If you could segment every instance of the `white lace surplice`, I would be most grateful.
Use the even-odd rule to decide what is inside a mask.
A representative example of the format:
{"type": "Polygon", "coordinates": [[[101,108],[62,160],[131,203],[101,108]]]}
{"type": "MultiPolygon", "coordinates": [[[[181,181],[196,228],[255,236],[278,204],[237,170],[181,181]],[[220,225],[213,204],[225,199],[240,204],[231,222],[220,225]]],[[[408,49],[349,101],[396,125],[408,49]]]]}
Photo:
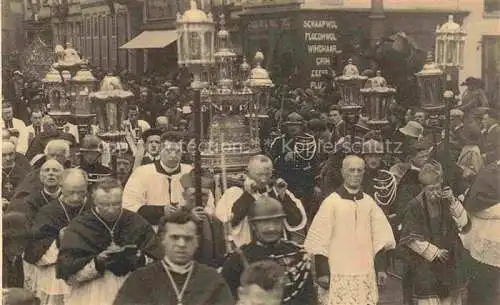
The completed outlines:
{"type": "Polygon", "coordinates": [[[489,208],[470,215],[471,225],[472,225],[470,230],[466,235],[461,235],[465,248],[469,250],[473,258],[483,263],[500,268],[500,234],[497,233],[500,232],[500,203],[497,204],[489,208]]]}
{"type": "Polygon", "coordinates": [[[118,292],[130,273],[125,276],[116,276],[106,270],[103,276],[93,279],[90,281],[81,283],[78,285],[73,286],[70,294],[66,303],[66,305],[89,305],[93,304],[106,305],[112,305],[118,292]]]}
{"type": "Polygon", "coordinates": [[[374,305],[378,302],[378,293],[374,265],[374,255],[382,249],[390,249],[395,247],[395,242],[392,230],[384,214],[371,197],[365,194],[363,198],[355,202],[347,199],[342,199],[336,192],[323,201],[308,233],[305,244],[306,250],[313,254],[319,254],[328,257],[330,272],[330,282],[329,305],[357,305],[361,304],[374,305]]]}

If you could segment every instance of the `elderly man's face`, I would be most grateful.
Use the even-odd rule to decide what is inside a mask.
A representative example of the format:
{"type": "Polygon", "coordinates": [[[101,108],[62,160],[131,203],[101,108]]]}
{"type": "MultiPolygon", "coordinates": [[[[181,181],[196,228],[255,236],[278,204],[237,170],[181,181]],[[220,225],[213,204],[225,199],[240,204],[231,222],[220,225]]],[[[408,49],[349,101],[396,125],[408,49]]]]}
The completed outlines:
{"type": "Polygon", "coordinates": [[[160,154],[161,161],[168,167],[170,168],[174,168],[178,166],[181,160],[182,156],[182,147],[181,143],[175,142],[166,141],[162,144],[162,148],[160,154]]]}
{"type": "Polygon", "coordinates": [[[10,143],[4,143],[2,149],[2,164],[3,168],[11,168],[14,166],[15,162],[15,146],[10,143]]]}
{"type": "Polygon", "coordinates": [[[168,128],[168,119],[165,117],[158,117],[156,121],[156,127],[164,131],[166,131],[168,128]]]}
{"type": "Polygon", "coordinates": [[[191,221],[184,224],[166,223],[165,233],[162,239],[162,243],[164,247],[166,257],[176,264],[182,265],[186,264],[192,260],[199,244],[198,237],[197,227],[195,223],[191,221]]]}
{"type": "Polygon", "coordinates": [[[101,189],[97,189],[94,193],[94,203],[96,211],[104,220],[108,221],[112,221],[116,219],[119,215],[122,209],[122,192],[121,188],[114,188],[107,191],[101,189]]]}
{"type": "Polygon", "coordinates": [[[268,162],[264,162],[266,163],[256,163],[252,165],[249,169],[248,173],[249,177],[255,181],[258,185],[260,187],[265,186],[269,184],[271,180],[273,172],[273,167],[272,163],[268,162]]]}
{"type": "Polygon", "coordinates": [[[71,179],[71,180],[63,182],[61,186],[61,192],[64,199],[64,203],[70,206],[80,206],[86,202],[88,186],[83,179],[71,179]]]}
{"type": "Polygon", "coordinates": [[[428,200],[432,202],[436,202],[441,198],[442,190],[442,183],[435,183],[437,184],[426,185],[423,190],[427,200],[428,200]]]}
{"type": "Polygon", "coordinates": [[[13,118],[13,111],[12,107],[7,107],[2,109],[2,116],[3,120],[8,121],[12,120],[13,118]]]}
{"type": "Polygon", "coordinates": [[[162,138],[158,135],[151,135],[153,136],[149,136],[146,141],[146,150],[149,154],[153,156],[157,156],[160,152],[161,143],[160,139],[162,138]]]}
{"type": "Polygon", "coordinates": [[[40,179],[43,185],[48,188],[52,188],[58,186],[60,182],[61,175],[63,170],[62,166],[59,164],[52,163],[48,163],[43,166],[42,167],[40,173],[40,179]]]}
{"type": "Polygon", "coordinates": [[[365,170],[365,163],[361,160],[353,160],[348,162],[342,170],[342,175],[344,180],[344,184],[349,188],[353,189],[357,189],[361,187],[362,182],[365,170]]]}
{"type": "Polygon", "coordinates": [[[282,299],[285,281],[284,278],[281,283],[277,284],[275,288],[269,291],[266,291],[256,284],[247,285],[238,289],[238,294],[239,298],[244,304],[253,305],[279,305],[282,303],[282,299]]]}
{"type": "Polygon", "coordinates": [[[65,149],[61,147],[51,147],[53,148],[49,148],[47,152],[46,157],[47,160],[51,160],[53,159],[57,161],[61,164],[65,164],[66,160],[67,162],[67,157],[65,149]]]}

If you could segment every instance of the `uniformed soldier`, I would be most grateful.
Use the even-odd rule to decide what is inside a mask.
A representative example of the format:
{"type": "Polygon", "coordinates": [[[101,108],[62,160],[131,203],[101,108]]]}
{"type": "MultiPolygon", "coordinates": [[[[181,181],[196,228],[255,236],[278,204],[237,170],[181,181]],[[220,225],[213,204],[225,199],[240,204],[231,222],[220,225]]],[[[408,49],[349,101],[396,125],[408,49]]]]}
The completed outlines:
{"type": "Polygon", "coordinates": [[[318,156],[320,148],[317,143],[313,135],[304,132],[304,120],[302,116],[295,112],[291,112],[284,123],[285,133],[275,139],[271,145],[270,152],[273,161],[274,167],[277,171],[279,177],[283,178],[288,184],[288,188],[301,200],[305,207],[309,217],[311,217],[312,204],[315,186],[315,178],[319,172],[319,160],[318,156]]]}

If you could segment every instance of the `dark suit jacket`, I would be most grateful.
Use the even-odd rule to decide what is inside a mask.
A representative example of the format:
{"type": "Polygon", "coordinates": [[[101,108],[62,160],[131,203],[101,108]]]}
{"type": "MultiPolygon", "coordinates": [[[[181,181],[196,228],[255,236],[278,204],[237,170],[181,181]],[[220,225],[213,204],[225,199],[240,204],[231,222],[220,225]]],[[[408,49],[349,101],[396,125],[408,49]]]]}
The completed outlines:
{"type": "Polygon", "coordinates": [[[500,125],[497,125],[491,130],[485,134],[483,140],[483,144],[481,148],[482,153],[486,153],[486,164],[496,161],[500,155],[500,125]]]}

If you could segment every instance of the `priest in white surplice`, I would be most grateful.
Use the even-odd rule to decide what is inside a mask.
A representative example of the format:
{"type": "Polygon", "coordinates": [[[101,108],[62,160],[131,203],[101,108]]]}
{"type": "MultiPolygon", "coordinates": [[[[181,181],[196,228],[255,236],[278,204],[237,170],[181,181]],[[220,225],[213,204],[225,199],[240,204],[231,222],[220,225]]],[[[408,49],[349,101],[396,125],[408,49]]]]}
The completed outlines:
{"type": "MultiPolygon", "coordinates": [[[[320,259],[327,259],[330,272],[329,281],[329,305],[376,305],[378,300],[378,291],[374,263],[375,255],[382,250],[387,250],[395,248],[395,241],[391,227],[383,212],[369,195],[362,192],[361,185],[365,168],[364,160],[356,156],[348,156],[343,160],[342,171],[344,182],[343,186],[323,201],[313,221],[306,238],[305,245],[306,250],[320,259]]],[[[321,287],[321,277],[318,277],[318,283],[321,287]]]]}

